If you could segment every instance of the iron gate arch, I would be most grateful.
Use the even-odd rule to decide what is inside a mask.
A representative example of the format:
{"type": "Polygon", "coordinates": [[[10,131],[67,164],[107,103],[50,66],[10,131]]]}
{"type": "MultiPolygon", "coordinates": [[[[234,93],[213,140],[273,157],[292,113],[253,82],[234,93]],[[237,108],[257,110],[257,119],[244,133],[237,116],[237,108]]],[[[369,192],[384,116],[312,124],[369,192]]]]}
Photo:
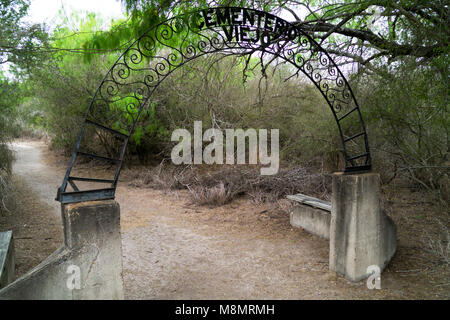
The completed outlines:
{"type": "Polygon", "coordinates": [[[258,52],[276,57],[293,66],[297,73],[300,71],[310,79],[328,103],[339,130],[345,161],[345,172],[367,171],[371,170],[371,159],[366,129],[357,101],[345,77],[331,57],[319,44],[306,33],[301,28],[269,13],[252,9],[236,7],[217,7],[195,11],[170,18],[147,31],[133,42],[121,55],[107,73],[96,91],[86,112],[71,159],[62,184],[58,190],[56,200],[66,203],[114,198],[118,180],[129,140],[143,111],[148,110],[152,94],[163,80],[175,70],[186,63],[206,54],[221,52],[236,55],[246,55],[258,52]],[[77,157],[86,157],[115,164],[116,170],[113,179],[92,178],[72,175],[77,157]],[[87,130],[94,130],[98,135],[107,134],[123,141],[119,150],[110,150],[104,155],[95,154],[83,149],[87,130]],[[108,186],[101,188],[85,188],[81,190],[76,182],[108,186]],[[164,56],[165,48],[171,51],[164,56]],[[67,190],[68,185],[72,187],[72,191],[67,190]]]}

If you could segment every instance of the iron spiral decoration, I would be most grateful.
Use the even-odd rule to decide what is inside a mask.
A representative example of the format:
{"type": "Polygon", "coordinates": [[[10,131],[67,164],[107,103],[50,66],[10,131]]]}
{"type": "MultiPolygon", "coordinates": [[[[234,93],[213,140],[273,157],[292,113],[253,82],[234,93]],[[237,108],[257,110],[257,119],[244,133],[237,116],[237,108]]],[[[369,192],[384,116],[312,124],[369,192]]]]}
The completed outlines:
{"type": "MultiPolygon", "coordinates": [[[[236,7],[219,7],[200,10],[171,18],[157,25],[143,34],[126,49],[107,73],[97,90],[86,113],[85,119],[68,169],[62,185],[58,191],[57,199],[63,203],[97,199],[113,198],[128,141],[141,114],[148,111],[152,94],[166,77],[179,67],[201,56],[218,52],[241,56],[260,54],[262,60],[267,56],[291,65],[294,73],[302,73],[308,77],[321,93],[329,105],[337,124],[342,142],[345,163],[345,172],[366,171],[371,169],[371,160],[366,131],[359,107],[352,91],[345,77],[332,58],[319,44],[299,27],[269,13],[251,9],[236,7]],[[114,179],[109,180],[72,177],[71,173],[76,160],[81,151],[86,124],[93,124],[97,128],[124,137],[124,143],[115,160],[117,167],[114,179]],[[76,186],[75,181],[112,184],[107,188],[82,191],[76,186]],[[67,192],[68,183],[72,186],[73,191],[67,192]]],[[[89,155],[93,158],[108,158],[103,156],[89,155]]]]}

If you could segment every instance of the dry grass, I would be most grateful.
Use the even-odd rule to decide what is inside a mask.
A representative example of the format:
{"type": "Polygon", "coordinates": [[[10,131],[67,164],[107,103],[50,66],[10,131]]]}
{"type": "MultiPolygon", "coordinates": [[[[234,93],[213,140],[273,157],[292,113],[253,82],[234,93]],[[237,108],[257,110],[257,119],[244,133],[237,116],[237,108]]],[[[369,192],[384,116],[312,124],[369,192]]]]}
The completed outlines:
{"type": "Polygon", "coordinates": [[[429,233],[426,233],[426,237],[428,244],[428,250],[433,254],[441,259],[445,263],[448,265],[450,264],[450,231],[447,224],[446,226],[440,219],[436,218],[434,222],[438,227],[438,231],[433,235],[429,233]]]}
{"type": "Polygon", "coordinates": [[[13,156],[12,153],[5,144],[0,144],[0,213],[9,211],[8,207],[11,199],[11,189],[10,185],[11,171],[11,164],[13,160],[13,156]]]}
{"type": "Polygon", "coordinates": [[[218,206],[223,205],[231,201],[234,195],[233,192],[230,188],[226,188],[223,182],[220,182],[219,185],[210,188],[202,186],[188,187],[189,193],[190,191],[191,198],[194,202],[200,205],[213,205],[218,206]]]}
{"type": "Polygon", "coordinates": [[[20,277],[44,260],[60,246],[63,240],[63,236],[60,219],[54,215],[52,208],[38,197],[22,177],[12,174],[9,186],[10,189],[8,210],[0,215],[0,232],[12,230],[14,237],[14,247],[16,268],[15,273],[16,278],[20,277]]]}
{"type": "Polygon", "coordinates": [[[324,199],[329,199],[331,192],[331,178],[327,175],[315,172],[313,170],[302,167],[280,169],[277,175],[267,176],[260,175],[259,168],[246,166],[224,166],[219,168],[196,166],[177,166],[160,164],[159,166],[139,171],[128,171],[127,176],[131,180],[130,185],[137,187],[147,187],[157,189],[188,189],[193,202],[202,205],[214,205],[219,206],[227,203],[237,197],[247,195],[254,203],[271,202],[277,202],[289,194],[302,193],[324,199]]]}
{"type": "MultiPolygon", "coordinates": [[[[258,167],[242,166],[177,166],[162,163],[157,167],[128,170],[125,174],[129,177],[129,184],[136,187],[170,190],[188,189],[191,202],[198,205],[215,206],[222,206],[241,196],[245,196],[255,203],[271,203],[284,212],[290,213],[293,203],[285,199],[285,195],[301,193],[330,201],[331,193],[331,177],[311,168],[298,167],[282,168],[277,175],[269,176],[260,176],[258,167]]],[[[450,234],[448,226],[448,217],[442,212],[447,210],[437,204],[422,193],[411,193],[407,187],[400,194],[398,190],[382,195],[382,205],[396,221],[400,229],[400,238],[405,237],[412,243],[420,242],[420,247],[446,265],[450,263],[450,234]],[[420,219],[426,219],[427,228],[418,227],[425,222],[420,219]],[[422,212],[426,212],[426,218],[422,217],[422,212]],[[410,234],[416,234],[413,240],[410,234]]]]}
{"type": "Polygon", "coordinates": [[[424,269],[432,265],[431,271],[438,267],[446,270],[447,275],[450,271],[449,265],[450,259],[450,250],[449,211],[448,205],[437,200],[434,193],[414,190],[406,179],[397,179],[391,184],[382,186],[382,206],[397,225],[397,229],[399,242],[397,255],[414,256],[415,265],[410,268],[424,269]]]}

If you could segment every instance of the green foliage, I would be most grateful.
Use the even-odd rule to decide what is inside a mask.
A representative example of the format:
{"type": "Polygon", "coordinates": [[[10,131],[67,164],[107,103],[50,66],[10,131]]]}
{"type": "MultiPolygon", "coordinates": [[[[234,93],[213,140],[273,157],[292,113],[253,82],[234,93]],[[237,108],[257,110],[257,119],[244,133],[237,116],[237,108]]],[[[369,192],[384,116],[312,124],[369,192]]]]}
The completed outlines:
{"type": "Polygon", "coordinates": [[[18,132],[18,128],[16,124],[16,107],[20,99],[20,89],[18,83],[14,82],[5,78],[0,71],[0,215],[4,209],[5,211],[5,203],[9,190],[9,179],[11,170],[12,154],[8,148],[6,143],[16,136],[18,132]]]}
{"type": "MultiPolygon", "coordinates": [[[[154,27],[171,17],[179,16],[199,9],[206,8],[210,5],[219,6],[223,5],[236,6],[249,6],[249,1],[232,1],[228,0],[210,1],[206,0],[186,1],[148,0],[122,0],[128,13],[128,18],[126,19],[115,21],[108,32],[98,32],[84,42],[82,47],[87,50],[85,56],[88,62],[95,54],[96,50],[110,50],[125,49],[134,40],[148,32],[152,36],[151,32],[154,27]]],[[[271,11],[275,9],[278,5],[277,1],[260,3],[262,10],[271,11]]],[[[175,46],[181,43],[182,39],[173,38],[166,44],[175,46]]],[[[191,17],[185,16],[185,24],[178,25],[182,27],[187,24],[188,20],[196,17],[191,17]]],[[[162,49],[162,46],[156,46],[155,50],[162,49]]]]}
{"type": "MultiPolygon", "coordinates": [[[[358,63],[358,72],[350,76],[368,127],[371,146],[377,170],[382,172],[386,181],[395,174],[407,177],[422,188],[441,190],[448,179],[446,168],[448,161],[448,42],[443,40],[449,29],[437,20],[431,24],[436,15],[429,8],[443,8],[438,0],[428,5],[418,0],[394,2],[388,1],[329,1],[315,0],[306,2],[316,12],[307,15],[304,26],[305,30],[311,25],[320,26],[309,32],[318,40],[331,29],[335,32],[322,43],[331,53],[349,57],[358,63]],[[374,5],[382,9],[382,14],[373,31],[367,29],[371,18],[367,11],[374,5]],[[418,21],[426,26],[422,29],[413,23],[414,19],[402,11],[427,13],[418,21]],[[334,28],[343,18],[348,19],[341,27],[334,28]],[[436,48],[432,55],[427,51],[430,46],[436,48]]],[[[178,69],[159,86],[149,101],[143,101],[141,96],[134,97],[128,92],[120,92],[122,99],[108,105],[104,114],[104,124],[128,134],[122,127],[123,121],[129,125],[134,121],[138,109],[128,108],[139,99],[145,109],[130,140],[128,159],[138,156],[141,162],[169,156],[171,148],[170,135],[173,129],[181,127],[191,129],[195,120],[203,120],[203,125],[220,128],[279,128],[282,160],[292,163],[311,163],[323,165],[327,171],[340,168],[340,141],[334,120],[318,91],[300,77],[285,81],[294,71],[282,65],[275,70],[269,67],[262,75],[258,60],[243,57],[227,58],[219,54],[199,58],[178,69]],[[119,118],[112,116],[119,111],[124,115],[119,118]]],[[[166,18],[208,5],[212,1],[152,1],[126,0],[125,4],[129,15],[128,19],[115,21],[108,32],[100,31],[102,23],[96,15],[76,16],[78,33],[65,26],[58,27],[53,37],[52,47],[68,49],[56,51],[46,63],[31,72],[26,86],[30,97],[25,99],[21,109],[28,114],[28,123],[32,126],[43,126],[51,133],[53,145],[71,153],[83,115],[103,76],[121,53],[135,38],[166,18]],[[80,54],[78,48],[88,49],[89,54],[80,54]]],[[[91,149],[103,149],[109,156],[119,148],[116,140],[100,136],[96,131],[89,131],[86,138],[91,149]]],[[[287,8],[293,1],[257,1],[255,7],[276,12],[281,6],[287,8]]],[[[213,6],[222,4],[249,6],[250,1],[214,1],[213,6]]],[[[138,73],[127,78],[130,83],[141,80],[138,73]]],[[[168,45],[178,46],[181,40],[174,37],[168,45]]],[[[153,61],[143,60],[140,67],[148,66],[153,61]]]]}
{"type": "MultiPolygon", "coordinates": [[[[26,82],[28,98],[20,109],[28,115],[25,122],[37,127],[42,125],[49,133],[52,139],[52,146],[64,150],[67,155],[71,153],[84,115],[89,103],[104,75],[117,58],[117,53],[99,54],[94,57],[91,64],[84,63],[83,55],[72,50],[54,51],[54,53],[43,64],[30,71],[26,82]]],[[[76,14],[70,19],[78,24],[76,33],[66,25],[59,26],[54,30],[52,46],[62,48],[80,48],[82,44],[93,32],[97,31],[104,21],[92,13],[82,17],[76,14]]]]}
{"type": "Polygon", "coordinates": [[[29,1],[25,0],[0,0],[0,65],[9,62],[11,71],[13,69],[17,73],[28,70],[41,62],[46,53],[36,49],[38,47],[43,47],[47,42],[48,36],[43,26],[38,24],[30,25],[21,21],[27,13],[29,5],[29,1]]]}
{"type": "Polygon", "coordinates": [[[192,131],[194,121],[202,120],[204,128],[213,127],[224,129],[229,128],[276,128],[280,130],[281,155],[283,160],[291,163],[312,162],[318,163],[325,161],[330,168],[336,168],[340,148],[337,130],[331,112],[317,89],[297,78],[285,81],[293,72],[288,66],[279,66],[276,71],[271,67],[266,70],[267,78],[262,78],[259,70],[254,68],[258,61],[252,61],[246,73],[246,82],[243,82],[243,73],[246,66],[245,59],[218,54],[199,58],[177,70],[161,84],[151,97],[153,102],[148,115],[144,115],[139,122],[145,130],[138,129],[138,135],[142,136],[139,146],[146,149],[131,148],[132,152],[148,152],[169,158],[172,145],[169,134],[176,128],[185,128],[192,131]]]}
{"type": "Polygon", "coordinates": [[[448,184],[448,158],[450,119],[448,113],[449,100],[447,83],[443,75],[435,69],[416,69],[414,61],[400,65],[394,73],[386,72],[384,76],[361,77],[354,83],[358,93],[364,116],[368,123],[372,146],[375,151],[375,162],[379,171],[390,178],[396,175],[407,177],[417,187],[433,190],[444,190],[444,184],[448,184]]]}
{"type": "Polygon", "coordinates": [[[15,121],[16,115],[16,108],[20,99],[20,88],[18,83],[12,81],[5,78],[1,72],[0,73],[0,138],[0,145],[8,141],[16,135],[17,129],[15,121]]]}
{"type": "MultiPolygon", "coordinates": [[[[8,63],[10,66],[10,71],[19,74],[19,71],[27,69],[36,64],[40,59],[40,55],[33,51],[32,47],[35,43],[44,41],[46,37],[45,33],[39,25],[28,26],[24,25],[21,20],[26,15],[30,1],[20,0],[0,0],[0,67],[8,63]]],[[[11,167],[12,155],[6,144],[9,141],[18,134],[18,127],[16,121],[17,111],[17,107],[21,100],[20,85],[15,81],[7,79],[0,69],[0,213],[6,209],[5,202],[9,192],[9,178],[11,167]]]]}

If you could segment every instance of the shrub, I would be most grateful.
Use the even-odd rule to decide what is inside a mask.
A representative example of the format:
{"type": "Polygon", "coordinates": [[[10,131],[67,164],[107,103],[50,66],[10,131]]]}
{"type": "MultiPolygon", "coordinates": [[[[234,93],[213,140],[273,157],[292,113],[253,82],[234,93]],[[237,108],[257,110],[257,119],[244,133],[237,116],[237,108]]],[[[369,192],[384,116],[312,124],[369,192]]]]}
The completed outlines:
{"type": "Polygon", "coordinates": [[[7,210],[6,204],[9,193],[9,183],[11,170],[12,154],[5,143],[9,142],[17,133],[18,129],[16,122],[16,106],[20,100],[19,88],[18,84],[7,79],[0,72],[0,154],[0,214],[3,210],[7,210]]]}
{"type": "Polygon", "coordinates": [[[433,190],[445,198],[445,192],[440,192],[448,188],[448,158],[450,119],[448,115],[448,88],[442,75],[434,70],[421,68],[412,68],[406,64],[398,67],[395,72],[386,72],[383,77],[378,76],[362,77],[355,84],[364,116],[368,124],[369,137],[374,155],[376,170],[383,173],[384,180],[388,181],[396,176],[408,178],[412,186],[420,189],[433,190]]]}

